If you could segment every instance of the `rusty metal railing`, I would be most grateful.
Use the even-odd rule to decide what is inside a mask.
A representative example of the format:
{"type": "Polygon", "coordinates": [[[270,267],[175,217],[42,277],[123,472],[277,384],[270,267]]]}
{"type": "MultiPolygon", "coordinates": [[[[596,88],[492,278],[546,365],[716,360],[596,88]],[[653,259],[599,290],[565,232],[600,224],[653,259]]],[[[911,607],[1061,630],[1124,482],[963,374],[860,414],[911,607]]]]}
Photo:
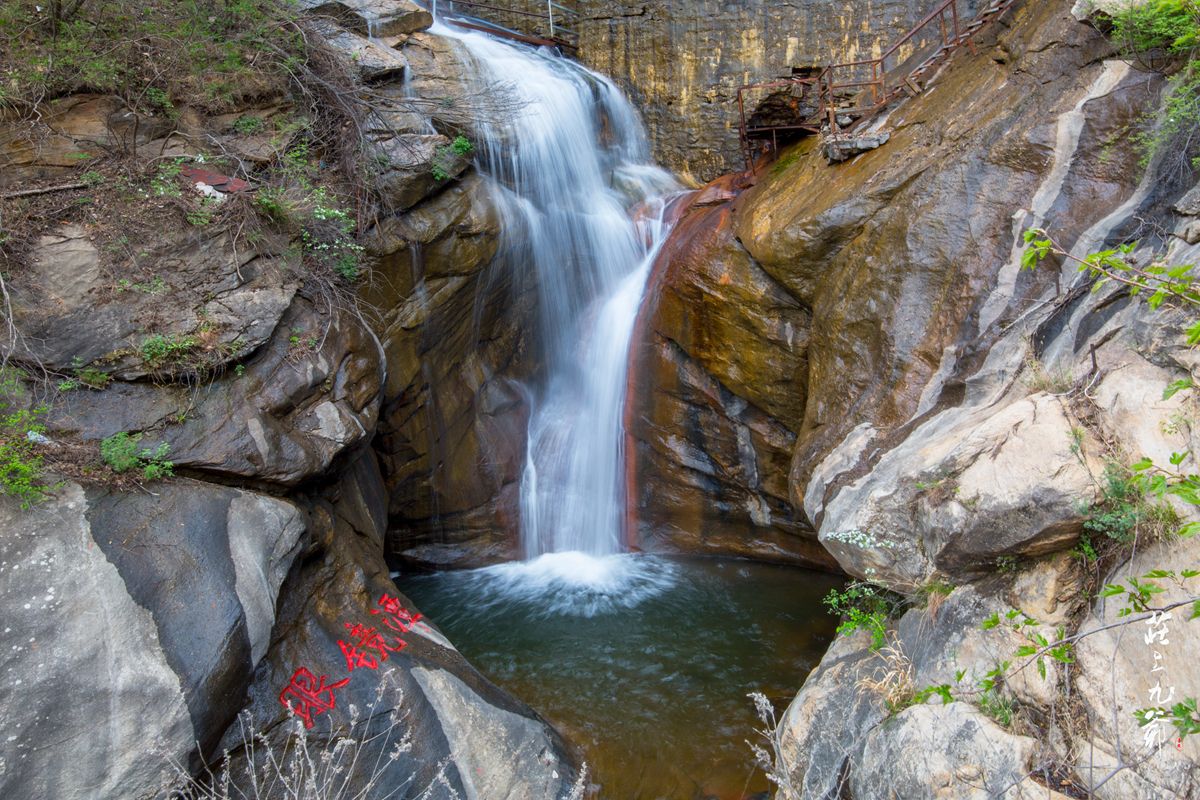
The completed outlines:
{"type": "Polygon", "coordinates": [[[460,27],[484,32],[511,39],[541,46],[559,47],[574,50],[578,48],[578,32],[566,27],[567,20],[578,19],[578,11],[553,0],[512,0],[506,5],[465,0],[424,0],[424,4],[435,16],[460,27]],[[539,20],[542,24],[534,23],[521,31],[499,23],[490,17],[515,17],[522,21],[539,20]],[[464,7],[470,11],[461,11],[459,7],[464,7]]]}
{"type": "Polygon", "coordinates": [[[1017,0],[943,0],[927,16],[877,58],[836,64],[821,68],[817,76],[739,87],[740,141],[748,169],[752,157],[750,140],[770,138],[776,146],[779,133],[800,130],[819,132],[825,125],[832,132],[852,129],[868,119],[901,94],[915,96],[923,91],[922,78],[947,60],[964,45],[977,54],[973,36],[1006,12],[1017,0]],[[805,117],[784,125],[748,125],[745,110],[745,93],[749,91],[798,86],[816,88],[817,108],[805,117]],[[841,126],[837,120],[850,116],[849,124],[841,126]]]}

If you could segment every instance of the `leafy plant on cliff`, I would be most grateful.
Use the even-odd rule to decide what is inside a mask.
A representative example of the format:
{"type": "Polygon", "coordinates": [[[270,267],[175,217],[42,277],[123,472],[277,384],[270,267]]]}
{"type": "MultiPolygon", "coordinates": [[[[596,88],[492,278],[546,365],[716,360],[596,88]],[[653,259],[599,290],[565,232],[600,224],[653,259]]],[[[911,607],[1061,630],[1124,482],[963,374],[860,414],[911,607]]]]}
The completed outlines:
{"type": "Polygon", "coordinates": [[[872,638],[872,649],[877,650],[885,645],[886,624],[889,619],[897,615],[905,605],[904,598],[876,584],[860,581],[854,581],[847,585],[843,591],[832,590],[823,601],[833,614],[840,616],[842,620],[837,630],[838,634],[849,635],[858,630],[865,630],[872,638]]]}
{"type": "Polygon", "coordinates": [[[49,486],[44,483],[45,462],[41,451],[45,428],[41,420],[47,410],[44,405],[32,409],[14,408],[25,393],[17,370],[6,366],[0,373],[0,492],[20,499],[22,509],[29,509],[58,485],[49,486]]]}
{"type": "Polygon", "coordinates": [[[41,500],[51,488],[43,483],[44,461],[37,448],[37,437],[44,434],[45,427],[38,421],[46,409],[40,408],[31,411],[23,409],[8,413],[3,411],[9,404],[0,404],[0,489],[6,494],[18,498],[21,502],[21,508],[28,509],[41,500]]]}
{"type": "Polygon", "coordinates": [[[146,339],[138,349],[138,355],[150,369],[155,369],[172,362],[179,360],[196,348],[196,341],[191,337],[181,337],[170,334],[156,334],[146,339]]]}
{"type": "Polygon", "coordinates": [[[153,450],[145,450],[139,451],[138,447],[142,438],[142,433],[131,436],[126,432],[120,432],[103,440],[101,444],[101,457],[116,473],[123,473],[140,467],[146,480],[155,480],[162,477],[169,477],[173,475],[173,463],[164,460],[169,450],[168,444],[162,443],[153,450]]]}
{"type": "Polygon", "coordinates": [[[468,158],[475,148],[469,140],[459,134],[449,147],[441,146],[436,149],[432,169],[432,175],[435,180],[440,181],[445,180],[450,177],[450,172],[454,169],[456,161],[461,158],[468,158]]]}
{"type": "Polygon", "coordinates": [[[1131,140],[1141,152],[1143,167],[1162,154],[1172,159],[1164,168],[1167,173],[1179,174],[1200,165],[1200,73],[1195,60],[1200,52],[1200,7],[1192,0],[1146,0],[1146,2],[1130,2],[1110,13],[1111,28],[1110,37],[1127,59],[1144,69],[1170,74],[1160,109],[1147,115],[1141,130],[1132,135],[1131,140]]]}
{"type": "MultiPolygon", "coordinates": [[[[1152,309],[1157,309],[1170,299],[1193,314],[1200,315],[1200,291],[1196,284],[1197,275],[1191,274],[1195,266],[1190,264],[1171,266],[1157,262],[1141,267],[1131,262],[1128,256],[1138,246],[1136,242],[1124,244],[1117,248],[1094,253],[1081,258],[1074,255],[1042,228],[1033,228],[1025,232],[1024,237],[1027,246],[1022,256],[1022,269],[1032,269],[1052,254],[1078,264],[1078,271],[1085,273],[1093,280],[1092,292],[1098,291],[1107,284],[1115,282],[1126,287],[1131,295],[1144,297],[1152,309]]],[[[1200,344],[1200,319],[1196,319],[1186,329],[1188,344],[1200,344]]]]}
{"type": "Polygon", "coordinates": [[[313,148],[308,140],[301,139],[284,153],[278,161],[274,184],[260,192],[255,201],[257,208],[272,219],[277,226],[298,238],[300,259],[312,270],[331,272],[348,283],[354,283],[360,272],[359,260],[363,250],[354,237],[355,224],[351,217],[348,203],[327,186],[317,185],[320,170],[310,164],[313,148]]]}

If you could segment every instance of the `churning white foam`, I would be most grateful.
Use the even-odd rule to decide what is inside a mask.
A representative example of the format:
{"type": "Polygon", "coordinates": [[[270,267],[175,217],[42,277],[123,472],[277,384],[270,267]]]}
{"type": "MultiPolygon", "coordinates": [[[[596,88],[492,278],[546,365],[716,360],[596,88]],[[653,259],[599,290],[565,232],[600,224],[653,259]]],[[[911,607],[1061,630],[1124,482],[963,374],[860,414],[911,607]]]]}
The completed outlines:
{"type": "Polygon", "coordinates": [[[530,561],[508,563],[476,570],[464,576],[464,580],[472,585],[473,603],[480,610],[502,603],[519,603],[535,609],[534,615],[547,617],[561,615],[591,617],[625,611],[662,594],[677,585],[679,569],[676,564],[658,557],[634,554],[595,557],[581,552],[548,553],[530,561]]]}

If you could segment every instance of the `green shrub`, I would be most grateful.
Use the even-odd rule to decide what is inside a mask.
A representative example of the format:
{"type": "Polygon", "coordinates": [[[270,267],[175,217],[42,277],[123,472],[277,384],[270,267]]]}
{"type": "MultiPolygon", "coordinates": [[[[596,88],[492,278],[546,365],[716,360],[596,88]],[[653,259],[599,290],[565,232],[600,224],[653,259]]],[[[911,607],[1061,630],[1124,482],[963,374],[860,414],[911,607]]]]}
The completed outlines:
{"type": "Polygon", "coordinates": [[[1086,531],[1122,542],[1131,541],[1141,516],[1141,506],[1142,493],[1134,481],[1132,472],[1115,461],[1109,461],[1105,466],[1105,473],[1102,487],[1102,501],[1093,508],[1091,516],[1084,524],[1086,531]]]}
{"type": "Polygon", "coordinates": [[[131,436],[126,432],[120,432],[103,440],[101,444],[101,455],[104,462],[112,468],[114,472],[121,473],[140,468],[148,481],[173,475],[173,463],[164,460],[170,448],[166,443],[162,443],[152,451],[146,450],[139,452],[138,447],[142,438],[142,433],[131,436]]]}
{"type": "Polygon", "coordinates": [[[1146,2],[1131,3],[1113,13],[1111,38],[1130,54],[1151,53],[1156,50],[1169,55],[1186,54],[1197,46],[1200,32],[1200,20],[1184,0],[1150,0],[1146,2]]]}
{"type": "Polygon", "coordinates": [[[878,650],[885,642],[886,623],[888,619],[898,614],[905,604],[904,598],[877,585],[859,581],[854,581],[846,586],[843,591],[833,590],[823,599],[831,612],[842,617],[842,621],[838,628],[838,633],[848,635],[859,629],[867,631],[872,637],[872,649],[878,650]]]}
{"type": "Polygon", "coordinates": [[[137,454],[137,446],[141,438],[141,434],[131,437],[127,432],[120,432],[111,437],[104,439],[101,445],[101,453],[103,461],[111,467],[115,472],[122,473],[139,465],[140,461],[137,454]]]}
{"type": "Polygon", "coordinates": [[[1143,130],[1131,134],[1131,140],[1140,152],[1143,168],[1160,154],[1166,154],[1174,163],[1165,164],[1166,171],[1173,172],[1200,165],[1197,155],[1195,134],[1200,125],[1200,72],[1195,63],[1200,41],[1200,11],[1190,0],[1151,0],[1143,3],[1130,3],[1113,14],[1110,37],[1121,49],[1123,55],[1151,69],[1174,73],[1168,80],[1161,107],[1144,118],[1143,130]]]}
{"type": "Polygon", "coordinates": [[[977,696],[979,710],[1002,727],[1011,729],[1015,716],[1016,711],[1014,699],[1004,694],[998,689],[993,689],[982,693],[977,696]]]}
{"type": "MultiPolygon", "coordinates": [[[[30,437],[44,434],[45,428],[38,420],[47,411],[44,406],[31,411],[23,409],[9,413],[0,413],[0,489],[5,494],[18,498],[21,502],[21,508],[28,509],[38,502],[50,491],[58,486],[47,486],[43,483],[44,465],[43,457],[37,452],[36,444],[30,437]]],[[[0,409],[5,409],[10,404],[2,403],[0,409]]]]}
{"type": "Polygon", "coordinates": [[[157,334],[144,341],[138,350],[138,355],[150,369],[156,369],[170,362],[177,362],[196,348],[196,341],[190,337],[177,337],[172,334],[165,335],[157,334]]]}
{"type": "Polygon", "coordinates": [[[441,181],[449,178],[459,158],[468,158],[475,148],[469,140],[459,134],[449,147],[443,146],[436,148],[431,170],[434,180],[441,181]]]}
{"type": "Polygon", "coordinates": [[[85,368],[76,370],[76,381],[93,389],[102,389],[113,379],[110,375],[93,368],[85,368]]]}
{"type": "Polygon", "coordinates": [[[352,284],[360,274],[359,262],[364,249],[353,238],[355,223],[345,203],[325,187],[315,186],[311,167],[308,162],[311,152],[310,143],[302,139],[279,159],[280,185],[269,187],[259,192],[254,204],[281,228],[299,238],[299,257],[310,266],[327,269],[352,284]]]}
{"type": "Polygon", "coordinates": [[[258,117],[243,115],[233,122],[230,127],[234,132],[246,135],[251,135],[260,133],[264,130],[265,125],[262,119],[258,117]]]}

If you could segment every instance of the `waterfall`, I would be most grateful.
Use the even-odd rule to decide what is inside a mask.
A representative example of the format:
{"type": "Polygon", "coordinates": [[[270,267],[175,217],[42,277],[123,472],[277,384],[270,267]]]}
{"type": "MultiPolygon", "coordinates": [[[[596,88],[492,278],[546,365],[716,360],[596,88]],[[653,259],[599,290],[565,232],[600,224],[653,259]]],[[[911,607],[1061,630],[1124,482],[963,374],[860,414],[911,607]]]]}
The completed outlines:
{"type": "Polygon", "coordinates": [[[478,65],[482,80],[512,88],[514,113],[474,124],[479,169],[507,190],[505,236],[518,237],[524,260],[536,270],[547,381],[535,398],[528,435],[527,461],[521,488],[521,537],[525,558],[573,550],[599,557],[619,553],[624,515],[623,415],[630,340],[653,257],[665,235],[659,196],[678,187],[668,174],[650,165],[644,133],[637,114],[611,81],[549,51],[500,41],[438,23],[432,32],[458,40],[478,65]],[[632,221],[627,209],[640,201],[647,205],[640,227],[632,221]]]}

